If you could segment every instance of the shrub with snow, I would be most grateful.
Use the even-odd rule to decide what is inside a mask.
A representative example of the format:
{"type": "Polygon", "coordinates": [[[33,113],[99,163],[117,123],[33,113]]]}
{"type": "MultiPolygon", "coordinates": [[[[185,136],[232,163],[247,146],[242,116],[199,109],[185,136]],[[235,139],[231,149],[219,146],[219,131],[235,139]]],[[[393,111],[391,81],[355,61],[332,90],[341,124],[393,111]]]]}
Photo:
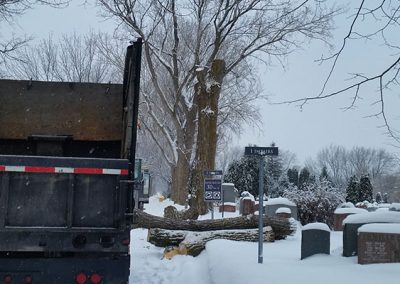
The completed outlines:
{"type": "Polygon", "coordinates": [[[307,185],[300,190],[295,186],[284,191],[284,196],[295,203],[298,208],[298,213],[299,221],[304,225],[309,223],[318,222],[325,223],[332,227],[333,224],[333,214],[336,208],[345,201],[345,193],[344,191],[333,187],[329,181],[324,179],[320,181],[318,179],[313,183],[307,185]]]}

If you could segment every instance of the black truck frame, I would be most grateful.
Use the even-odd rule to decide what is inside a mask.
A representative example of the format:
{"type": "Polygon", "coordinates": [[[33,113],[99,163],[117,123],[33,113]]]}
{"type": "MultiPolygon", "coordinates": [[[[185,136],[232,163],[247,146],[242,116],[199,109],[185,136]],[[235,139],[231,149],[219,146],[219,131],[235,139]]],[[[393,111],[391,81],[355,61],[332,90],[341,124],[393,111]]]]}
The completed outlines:
{"type": "Polygon", "coordinates": [[[123,85],[111,84],[65,83],[0,80],[0,283],[83,284],[125,284],[129,282],[130,259],[129,251],[130,231],[132,222],[136,135],[136,129],[138,113],[141,52],[141,39],[128,46],[123,85]]]}

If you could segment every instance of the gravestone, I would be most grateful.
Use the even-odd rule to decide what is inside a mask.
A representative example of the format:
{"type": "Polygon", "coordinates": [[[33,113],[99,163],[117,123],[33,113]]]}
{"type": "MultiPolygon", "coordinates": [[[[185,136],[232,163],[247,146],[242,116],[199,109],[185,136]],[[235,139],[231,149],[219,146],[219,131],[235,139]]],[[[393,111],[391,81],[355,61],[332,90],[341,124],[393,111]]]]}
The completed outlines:
{"type": "Polygon", "coordinates": [[[358,228],[365,224],[363,223],[350,223],[344,225],[343,234],[343,252],[342,256],[349,257],[357,255],[357,254],[358,248],[357,250],[358,243],[357,245],[358,239],[358,228]]]}
{"type": "Polygon", "coordinates": [[[360,227],[358,231],[359,232],[358,239],[358,264],[383,263],[389,263],[400,262],[400,224],[368,224],[360,227]]]}
{"type": "Polygon", "coordinates": [[[330,229],[326,224],[322,223],[311,223],[306,225],[302,228],[301,251],[301,259],[303,259],[316,254],[330,254],[330,229]]]}
{"type": "Polygon", "coordinates": [[[343,231],[344,226],[343,225],[343,220],[348,216],[352,214],[364,213],[369,212],[365,209],[360,208],[356,208],[352,207],[354,208],[337,208],[334,212],[334,225],[333,227],[334,231],[343,231]]]}
{"type": "Polygon", "coordinates": [[[229,203],[236,203],[236,199],[238,196],[237,190],[235,188],[233,183],[223,183],[222,186],[224,202],[229,203]]]}
{"type": "Polygon", "coordinates": [[[343,256],[349,257],[357,255],[358,251],[358,230],[362,225],[374,223],[389,223],[396,224],[400,223],[400,212],[394,212],[389,211],[385,212],[371,212],[359,214],[354,214],[350,215],[343,221],[344,225],[343,236],[343,256]]]}
{"type": "Polygon", "coordinates": [[[276,216],[276,210],[283,207],[288,208],[291,210],[291,217],[297,220],[297,208],[296,204],[292,202],[285,198],[279,197],[281,198],[272,198],[265,202],[264,212],[266,216],[270,216],[272,217],[276,216]]]}
{"type": "Polygon", "coordinates": [[[254,214],[255,210],[254,212],[255,203],[252,199],[248,198],[242,198],[240,201],[240,214],[243,215],[247,215],[254,214]]]}
{"type": "Polygon", "coordinates": [[[236,212],[236,204],[230,203],[226,204],[225,202],[225,204],[221,204],[219,207],[219,212],[236,212]]]}
{"type": "Polygon", "coordinates": [[[237,189],[235,188],[233,183],[224,183],[222,184],[223,198],[223,202],[224,203],[219,206],[219,212],[235,212],[236,210],[236,200],[238,196],[237,189]]]}

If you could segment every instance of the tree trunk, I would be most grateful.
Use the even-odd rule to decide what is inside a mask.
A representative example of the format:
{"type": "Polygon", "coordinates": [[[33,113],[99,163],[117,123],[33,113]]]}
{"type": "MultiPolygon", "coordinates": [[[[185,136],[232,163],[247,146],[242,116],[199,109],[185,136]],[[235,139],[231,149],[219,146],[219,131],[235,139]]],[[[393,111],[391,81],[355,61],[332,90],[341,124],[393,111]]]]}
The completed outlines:
{"type": "MultiPolygon", "coordinates": [[[[217,239],[223,239],[237,241],[245,241],[254,242],[258,241],[258,229],[236,230],[224,230],[205,232],[181,231],[168,230],[156,228],[148,230],[148,237],[147,241],[159,247],[175,246],[177,247],[172,249],[178,249],[178,245],[181,251],[185,251],[186,254],[196,256],[200,254],[205,248],[206,242],[217,239]],[[182,245],[185,248],[182,250],[182,245]]],[[[263,241],[272,242],[275,240],[273,231],[271,227],[269,226],[263,228],[263,241]]]]}
{"type": "Polygon", "coordinates": [[[225,62],[222,60],[214,60],[209,71],[202,70],[197,73],[197,82],[195,86],[195,103],[197,106],[197,111],[198,123],[196,149],[195,161],[193,167],[191,183],[191,188],[194,195],[194,202],[191,203],[196,207],[200,214],[205,214],[208,210],[208,206],[204,199],[204,183],[203,170],[215,170],[215,161],[217,142],[218,138],[217,131],[218,107],[222,81],[225,75],[225,62]]]}
{"type": "Polygon", "coordinates": [[[190,175],[189,170],[190,166],[189,162],[184,154],[180,150],[178,153],[178,159],[176,164],[173,168],[171,177],[172,177],[171,199],[176,203],[182,205],[187,204],[188,189],[188,182],[190,175]]]}
{"type": "Polygon", "coordinates": [[[171,177],[172,177],[171,199],[176,203],[182,205],[186,205],[188,197],[189,189],[188,191],[189,186],[191,163],[191,158],[193,153],[193,149],[194,139],[196,128],[196,120],[197,110],[196,106],[192,106],[188,111],[186,118],[185,128],[180,128],[180,126],[176,124],[177,132],[177,139],[176,143],[177,151],[177,158],[176,165],[172,169],[171,177]]]}
{"type": "MultiPolygon", "coordinates": [[[[177,220],[155,216],[151,215],[139,210],[134,210],[133,228],[155,228],[173,230],[196,231],[232,230],[233,229],[249,229],[258,228],[258,216],[255,215],[221,219],[209,220],[177,220]]],[[[264,216],[263,221],[263,227],[271,226],[275,234],[275,239],[282,239],[289,235],[292,235],[296,230],[296,224],[289,219],[277,217],[268,217],[264,216]]]]}

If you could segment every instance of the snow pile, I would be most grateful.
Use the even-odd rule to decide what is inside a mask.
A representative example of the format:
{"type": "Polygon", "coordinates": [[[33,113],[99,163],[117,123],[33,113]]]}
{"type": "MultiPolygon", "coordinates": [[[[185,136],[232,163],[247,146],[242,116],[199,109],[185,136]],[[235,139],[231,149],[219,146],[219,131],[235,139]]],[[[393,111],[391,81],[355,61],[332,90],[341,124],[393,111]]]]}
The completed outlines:
{"type": "Polygon", "coordinates": [[[337,207],[340,208],[355,208],[354,204],[350,202],[346,202],[341,204],[337,207]]]}
{"type": "Polygon", "coordinates": [[[164,208],[165,208],[172,205],[172,206],[176,207],[178,211],[184,210],[186,208],[185,207],[174,203],[174,202],[169,199],[165,199],[165,200],[160,202],[159,198],[161,198],[157,195],[156,195],[149,197],[149,203],[145,204],[144,205],[144,211],[149,214],[162,217],[164,214],[164,208]]]}
{"type": "Polygon", "coordinates": [[[316,223],[310,223],[302,227],[302,229],[303,231],[308,230],[322,230],[330,232],[330,229],[328,225],[324,223],[314,222],[316,223]]]}
{"type": "MultiPolygon", "coordinates": [[[[304,284],[317,284],[322,283],[326,284],[353,283],[371,284],[384,283],[399,283],[400,263],[359,265],[356,257],[342,257],[343,233],[334,231],[330,232],[330,243],[331,251],[330,255],[315,255],[304,260],[300,260],[301,246],[301,229],[297,230],[294,236],[290,236],[283,240],[276,241],[272,243],[263,243],[263,264],[258,264],[258,242],[239,242],[224,240],[215,240],[207,242],[206,249],[197,257],[178,255],[170,260],[162,259],[164,248],[157,247],[147,242],[147,229],[136,229],[131,232],[131,269],[130,284],[241,284],[245,283],[258,284],[272,283],[283,284],[289,283],[304,284]]],[[[146,212],[153,212],[162,215],[165,201],[160,203],[158,199],[150,198],[150,204],[146,204],[146,212]]],[[[215,212],[215,218],[221,218],[221,214],[215,212]]],[[[210,215],[204,215],[204,219],[211,219],[210,215]]],[[[168,200],[167,205],[174,204],[168,200]]],[[[365,215],[358,214],[350,216],[365,215]]]]}
{"type": "Polygon", "coordinates": [[[389,210],[394,211],[400,211],[400,203],[392,203],[390,206],[389,210]]]}
{"type": "Polygon", "coordinates": [[[394,212],[388,211],[386,212],[370,212],[366,213],[349,215],[344,219],[343,224],[351,224],[372,223],[400,223],[400,212],[394,212]]]}
{"type": "Polygon", "coordinates": [[[291,209],[286,207],[281,207],[277,209],[275,213],[277,214],[282,213],[291,214],[291,209]]]}
{"type": "Polygon", "coordinates": [[[241,198],[244,200],[248,200],[255,201],[255,199],[253,195],[249,192],[247,191],[243,191],[241,194],[241,198]]]}
{"type": "Polygon", "coordinates": [[[353,207],[354,208],[337,208],[334,212],[334,214],[352,214],[363,213],[367,213],[369,212],[365,209],[361,208],[357,208],[353,207]]]}
{"type": "Polygon", "coordinates": [[[359,233],[365,232],[372,233],[383,233],[400,234],[400,224],[366,224],[357,229],[359,233]]]}
{"type": "Polygon", "coordinates": [[[286,198],[280,197],[278,198],[271,198],[267,201],[264,203],[267,205],[283,205],[292,206],[296,206],[296,204],[288,199],[286,198]]]}

